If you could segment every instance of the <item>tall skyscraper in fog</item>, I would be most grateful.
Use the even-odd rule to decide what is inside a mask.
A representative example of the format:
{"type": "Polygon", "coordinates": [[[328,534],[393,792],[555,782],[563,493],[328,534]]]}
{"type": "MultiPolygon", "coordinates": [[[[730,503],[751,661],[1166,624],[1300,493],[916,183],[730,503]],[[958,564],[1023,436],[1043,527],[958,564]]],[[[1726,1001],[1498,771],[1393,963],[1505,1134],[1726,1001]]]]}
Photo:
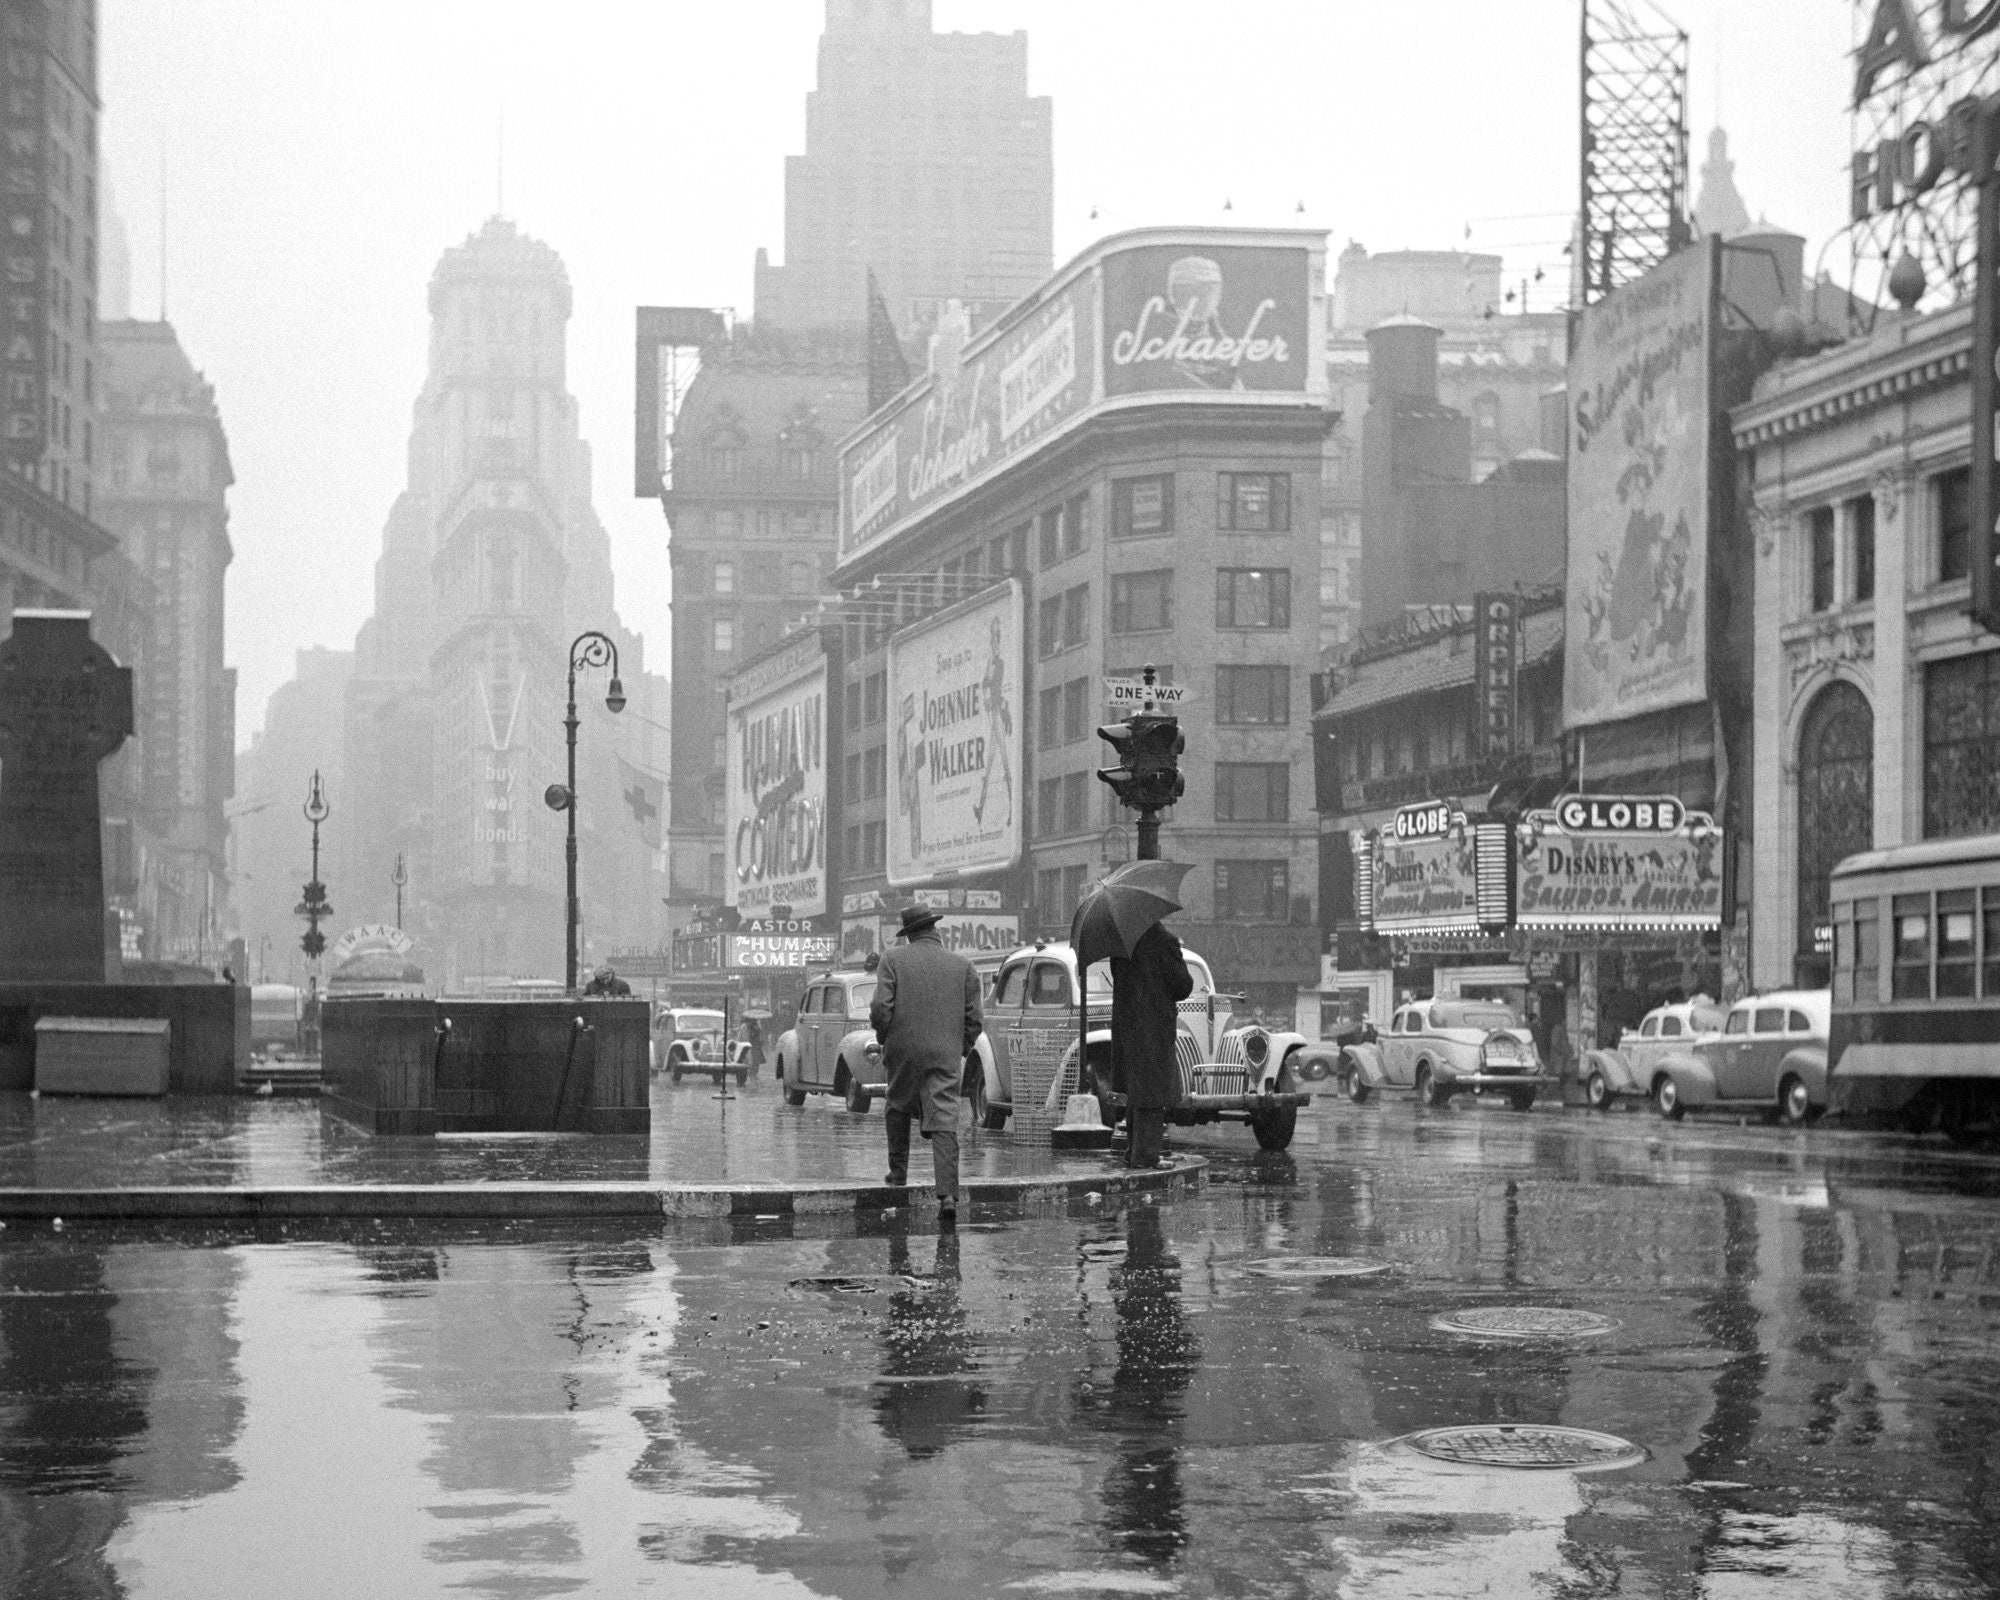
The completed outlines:
{"type": "Polygon", "coordinates": [[[760,326],[785,328],[862,324],[866,311],[866,274],[874,270],[898,328],[929,327],[945,300],[961,299],[978,325],[1043,281],[1053,266],[1051,101],[1028,95],[1026,34],[935,34],[930,0],[827,0],[815,90],[808,94],[805,153],[787,158],[784,263],[774,267],[759,252],[754,310],[760,326]]]}

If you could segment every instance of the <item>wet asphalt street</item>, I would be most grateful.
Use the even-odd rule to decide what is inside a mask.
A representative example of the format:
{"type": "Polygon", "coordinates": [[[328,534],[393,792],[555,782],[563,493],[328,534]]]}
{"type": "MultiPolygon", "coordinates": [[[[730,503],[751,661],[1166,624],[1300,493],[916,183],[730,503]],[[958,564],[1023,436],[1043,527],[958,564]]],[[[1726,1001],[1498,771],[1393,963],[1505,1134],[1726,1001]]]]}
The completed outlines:
{"type": "MultiPolygon", "coordinates": [[[[1215,1163],[1196,1196],[918,1229],[902,1218],[792,1218],[607,1226],[393,1224],[342,1231],[14,1226],[0,1235],[0,1594],[15,1596],[844,1595],[1849,1596],[1980,1596],[2000,1588],[1999,1157],[1896,1136],[1467,1106],[1433,1110],[1317,1103],[1288,1155],[1261,1156],[1240,1128],[1183,1140],[1215,1163]],[[1561,1454],[1572,1441],[1535,1428],[1592,1429],[1644,1453],[1602,1472],[1471,1466],[1396,1441],[1465,1424],[1472,1453],[1561,1454]],[[1595,1314],[1586,1337],[1481,1338],[1436,1325],[1531,1307],[1595,1314]]],[[[730,1158],[789,1145],[867,1168],[882,1128],[825,1102],[788,1112],[764,1084],[733,1104],[692,1083],[662,1094],[653,1145],[705,1149],[723,1112],[745,1128],[730,1158]]],[[[319,1128],[311,1106],[222,1107],[210,1148],[238,1147],[240,1182],[319,1128]]],[[[81,1125],[56,1107],[3,1107],[9,1182],[38,1140],[76,1154],[81,1125]]]]}

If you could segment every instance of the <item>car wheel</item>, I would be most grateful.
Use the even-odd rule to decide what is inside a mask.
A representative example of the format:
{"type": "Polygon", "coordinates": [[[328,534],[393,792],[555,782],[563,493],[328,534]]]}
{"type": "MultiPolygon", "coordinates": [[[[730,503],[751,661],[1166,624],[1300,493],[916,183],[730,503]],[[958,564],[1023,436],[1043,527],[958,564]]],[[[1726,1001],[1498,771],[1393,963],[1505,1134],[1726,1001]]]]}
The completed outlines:
{"type": "Polygon", "coordinates": [[[1523,1090],[1512,1090],[1508,1092],[1509,1103],[1512,1109],[1518,1112],[1529,1112],[1537,1101],[1537,1091],[1530,1089],[1523,1090]]]}
{"type": "Polygon", "coordinates": [[[1795,1074],[1787,1074],[1780,1085],[1778,1094],[1779,1116],[1785,1124],[1800,1128],[1818,1119],[1811,1100],[1809,1088],[1803,1078],[1795,1074]]]}
{"type": "Polygon", "coordinates": [[[784,1098],[787,1105],[794,1108],[803,1107],[806,1102],[807,1094],[803,1088],[794,1088],[788,1083],[784,1087],[784,1098]]]}
{"type": "Polygon", "coordinates": [[[1661,1117],[1674,1121],[1682,1120],[1686,1113],[1686,1107],[1681,1101],[1676,1082],[1669,1076],[1662,1076],[1654,1085],[1652,1098],[1656,1109],[1661,1117]]]}
{"type": "Polygon", "coordinates": [[[749,1074],[747,1067],[742,1067],[737,1069],[734,1075],[738,1086],[743,1087],[747,1086],[749,1074]]]}
{"type": "Polygon", "coordinates": [[[1322,1055],[1313,1055],[1302,1058],[1300,1062],[1299,1075],[1303,1081],[1322,1081],[1331,1075],[1332,1068],[1327,1058],[1322,1055]]]}
{"type": "MultiPolygon", "coordinates": [[[[1298,1110],[1296,1104],[1251,1112],[1250,1125],[1260,1148],[1266,1151],[1279,1152],[1288,1148],[1295,1134],[1298,1110]]],[[[1276,1092],[1286,1094],[1297,1092],[1292,1060],[1288,1059],[1281,1065],[1276,1082],[1276,1092]]]]}
{"type": "Polygon", "coordinates": [[[1356,1106],[1366,1104],[1373,1097],[1374,1089],[1365,1079],[1359,1067],[1348,1062],[1341,1068],[1341,1087],[1347,1099],[1356,1106]]]}
{"type": "Polygon", "coordinates": [[[681,1082],[683,1074],[682,1063],[676,1058],[670,1064],[670,1078],[672,1083],[677,1085],[681,1082]]]}
{"type": "Polygon", "coordinates": [[[1590,1108],[1601,1111],[1607,1111],[1611,1108],[1614,1098],[1607,1080],[1600,1071],[1592,1070],[1585,1083],[1585,1098],[1590,1108]]]}
{"type": "Polygon", "coordinates": [[[1440,1094],[1431,1065],[1427,1062],[1418,1065],[1413,1084],[1419,1105],[1443,1106],[1447,1101],[1447,1097],[1440,1094]]]}
{"type": "Polygon", "coordinates": [[[857,1115],[864,1115],[870,1110],[872,1098],[861,1079],[843,1069],[843,1089],[845,1108],[857,1115]]]}

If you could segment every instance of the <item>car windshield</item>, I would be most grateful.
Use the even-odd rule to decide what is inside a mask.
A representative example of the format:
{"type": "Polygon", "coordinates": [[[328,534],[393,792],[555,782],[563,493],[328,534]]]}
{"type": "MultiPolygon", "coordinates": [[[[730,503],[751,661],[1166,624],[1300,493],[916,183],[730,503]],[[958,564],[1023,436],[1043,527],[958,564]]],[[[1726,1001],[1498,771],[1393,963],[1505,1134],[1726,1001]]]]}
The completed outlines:
{"type": "Polygon", "coordinates": [[[1506,1006],[1491,1002],[1445,1001],[1432,1007],[1433,1025],[1442,1028],[1490,1030],[1517,1026],[1513,1013],[1506,1006]]]}
{"type": "MultiPolygon", "coordinates": [[[[1097,961],[1086,970],[1087,995],[1093,1005],[1111,1003],[1112,983],[1108,961],[1097,961]]],[[[1213,981],[1205,960],[1199,956],[1184,950],[1183,957],[1193,985],[1190,998],[1201,999],[1213,991],[1213,981]]]]}
{"type": "Polygon", "coordinates": [[[852,1020],[866,1020],[876,987],[874,981],[858,982],[850,988],[848,998],[848,1017],[852,1020]]]}
{"type": "Polygon", "coordinates": [[[671,1020],[675,1031],[680,1033],[719,1032],[722,1026],[722,1015],[721,1011],[695,1010],[682,1010],[671,1013],[671,1020]]]}

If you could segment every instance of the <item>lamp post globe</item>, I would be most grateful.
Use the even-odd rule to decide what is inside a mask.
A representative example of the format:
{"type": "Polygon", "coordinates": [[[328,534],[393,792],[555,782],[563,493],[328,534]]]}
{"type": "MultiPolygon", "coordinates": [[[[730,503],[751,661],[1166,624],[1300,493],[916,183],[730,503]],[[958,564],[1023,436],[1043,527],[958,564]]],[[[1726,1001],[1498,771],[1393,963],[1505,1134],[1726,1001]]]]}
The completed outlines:
{"type": "Polygon", "coordinates": [[[622,711],[627,702],[619,673],[617,644],[601,631],[585,630],[572,641],[568,659],[566,720],[567,783],[549,786],[544,798],[549,807],[566,812],[565,991],[572,995],[577,991],[579,926],[576,749],[579,723],[575,687],[579,670],[608,665],[611,675],[604,704],[614,714],[622,711]]]}

